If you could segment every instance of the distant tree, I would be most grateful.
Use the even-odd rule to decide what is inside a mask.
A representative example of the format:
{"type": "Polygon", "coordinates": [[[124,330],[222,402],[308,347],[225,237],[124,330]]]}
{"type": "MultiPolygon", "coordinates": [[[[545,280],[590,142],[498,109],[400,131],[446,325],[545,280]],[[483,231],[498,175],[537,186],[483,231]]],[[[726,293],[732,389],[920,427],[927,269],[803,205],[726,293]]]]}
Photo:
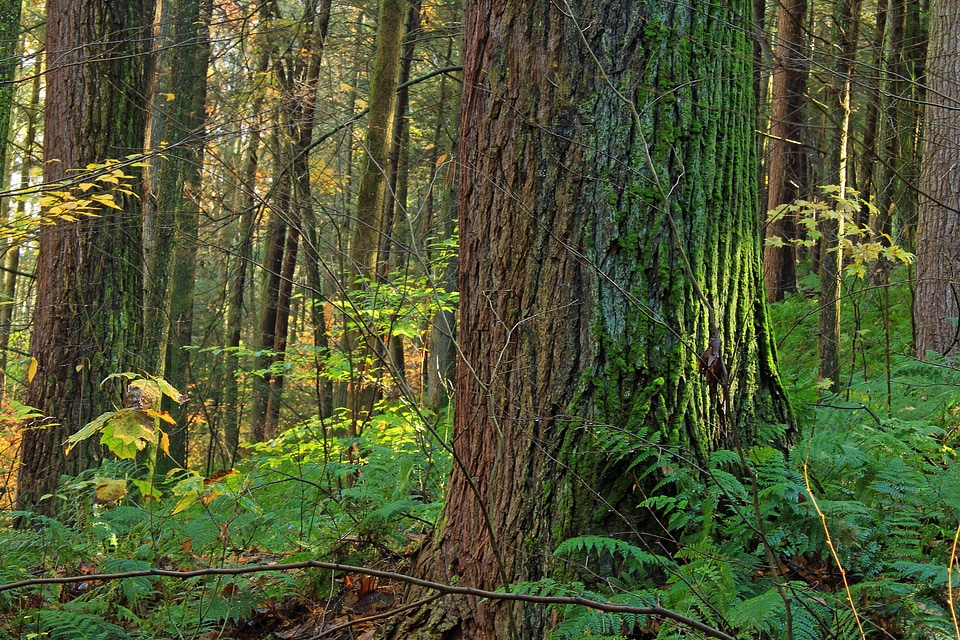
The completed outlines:
{"type": "Polygon", "coordinates": [[[925,110],[919,214],[916,247],[916,285],[913,310],[917,354],[922,357],[929,351],[955,359],[960,349],[960,240],[957,233],[960,223],[960,175],[956,172],[960,161],[960,38],[960,3],[955,0],[932,0],[930,4],[929,41],[926,65],[928,103],[925,110]]]}
{"type": "MultiPolygon", "coordinates": [[[[40,231],[35,306],[30,352],[38,360],[38,370],[28,389],[27,402],[50,417],[23,429],[18,499],[21,509],[50,513],[55,510],[55,500],[41,498],[56,491],[61,473],[74,474],[96,463],[100,456],[99,444],[89,440],[66,457],[62,446],[67,436],[112,406],[110,396],[98,386],[107,375],[131,369],[141,342],[140,206],[135,198],[118,198],[119,210],[103,206],[97,217],[45,227],[40,231]]],[[[142,151],[144,130],[143,78],[144,40],[142,4],[134,0],[51,0],[47,1],[46,46],[47,66],[44,117],[44,181],[50,185],[70,178],[72,170],[109,159],[119,159],[142,151]]]]}
{"type": "MultiPolygon", "coordinates": [[[[638,533],[656,527],[637,507],[652,486],[629,466],[635,457],[619,458],[608,449],[614,440],[641,453],[657,431],[663,445],[701,459],[718,444],[753,443],[763,422],[786,423],[788,414],[767,322],[758,224],[749,2],[711,3],[533,0],[484,0],[465,4],[464,72],[460,122],[460,364],[457,377],[453,449],[456,457],[445,505],[432,540],[419,552],[416,574],[448,583],[491,589],[547,577],[591,581],[551,555],[560,542],[578,535],[618,536],[642,545],[638,533]],[[719,395],[725,387],[698,373],[699,356],[713,337],[719,338],[730,385],[726,411],[719,395]]],[[[443,607],[423,606],[394,630],[395,638],[547,638],[552,614],[536,606],[446,597],[443,607]]]]}
{"type": "Polygon", "coordinates": [[[275,148],[277,155],[274,197],[271,205],[264,251],[267,269],[261,299],[260,343],[261,353],[257,360],[257,368],[265,372],[255,379],[253,403],[253,439],[259,441],[273,437],[278,429],[281,399],[285,380],[281,366],[286,356],[295,275],[302,236],[306,236],[307,270],[315,338],[325,339],[322,314],[318,314],[319,284],[314,220],[311,207],[310,152],[316,118],[315,113],[318,81],[330,16],[330,0],[309,2],[305,7],[296,36],[303,43],[296,47],[274,52],[273,68],[277,83],[282,92],[275,148]]]}
{"type": "Polygon", "coordinates": [[[18,58],[15,53],[18,49],[22,0],[0,0],[0,171],[4,167],[11,111],[15,86],[15,75],[18,64],[18,58]]]}
{"type": "MultiPolygon", "coordinates": [[[[803,194],[806,187],[806,149],[803,143],[803,112],[807,69],[806,36],[805,25],[807,0],[785,0],[779,4],[777,34],[774,56],[770,126],[767,197],[766,208],[771,211],[782,204],[791,203],[803,194]]],[[[796,245],[789,241],[798,238],[796,215],[787,214],[769,222],[766,229],[766,236],[786,240],[782,245],[769,245],[764,248],[764,273],[767,296],[771,300],[781,300],[785,294],[797,290],[796,245]]]]}
{"type": "MultiPolygon", "coordinates": [[[[156,199],[158,212],[169,228],[169,258],[163,266],[164,318],[166,322],[162,373],[175,388],[185,392],[190,381],[190,356],[194,319],[194,296],[201,194],[201,168],[203,164],[207,97],[207,75],[210,44],[208,30],[213,0],[173,0],[170,7],[172,31],[169,47],[175,54],[159,79],[153,105],[159,118],[166,119],[167,141],[171,146],[158,167],[156,199]]],[[[187,465],[187,418],[186,405],[172,406],[169,398],[164,399],[178,423],[170,429],[170,459],[180,465],[187,465]]],[[[169,464],[164,457],[159,467],[161,471],[169,464]]]]}
{"type": "MultiPolygon", "coordinates": [[[[18,278],[20,267],[21,247],[16,242],[6,247],[3,259],[4,272],[2,276],[2,299],[4,303],[0,308],[0,401],[5,398],[7,390],[7,380],[6,369],[13,324],[18,278]]],[[[37,139],[40,120],[40,106],[42,67],[42,54],[38,53],[35,60],[30,98],[24,110],[26,125],[22,147],[18,187],[22,193],[29,189],[33,170],[36,164],[35,157],[38,148],[37,139]]],[[[26,198],[20,198],[16,206],[16,217],[23,218],[26,214],[26,198]]]]}
{"type": "MultiPolygon", "coordinates": [[[[838,184],[839,199],[846,199],[852,171],[850,162],[852,99],[856,62],[855,57],[859,33],[861,0],[837,0],[835,5],[834,38],[840,54],[834,59],[835,69],[833,85],[830,92],[830,116],[834,127],[830,133],[830,147],[826,164],[827,178],[831,184],[838,184]]],[[[843,253],[839,243],[845,232],[845,220],[841,217],[824,217],[817,222],[820,234],[819,255],[820,304],[818,308],[818,334],[819,378],[830,382],[831,391],[839,390],[840,323],[843,253]]]]}
{"type": "MultiPolygon", "coordinates": [[[[387,183],[385,173],[389,160],[390,143],[392,139],[406,4],[406,0],[381,0],[378,19],[376,57],[371,79],[366,133],[358,187],[356,217],[351,238],[346,288],[352,291],[367,291],[375,287],[383,227],[383,214],[387,183]]],[[[382,351],[381,338],[364,326],[365,318],[351,317],[357,328],[346,332],[346,351],[355,355],[347,397],[347,408],[353,420],[351,429],[356,432],[359,424],[373,409],[376,387],[370,377],[375,377],[382,351]]]]}

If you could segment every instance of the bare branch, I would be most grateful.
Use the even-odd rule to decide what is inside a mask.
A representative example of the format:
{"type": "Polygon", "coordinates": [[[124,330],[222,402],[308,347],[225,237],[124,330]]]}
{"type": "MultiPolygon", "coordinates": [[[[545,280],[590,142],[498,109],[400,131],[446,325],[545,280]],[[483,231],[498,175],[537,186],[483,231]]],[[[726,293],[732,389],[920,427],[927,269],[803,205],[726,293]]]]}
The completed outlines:
{"type": "Polygon", "coordinates": [[[577,605],[608,613],[620,613],[655,616],[671,620],[720,640],[736,640],[732,636],[692,618],[659,606],[641,607],[602,602],[576,596],[568,597],[545,596],[506,592],[495,592],[468,587],[448,585],[416,578],[402,574],[356,566],[310,560],[293,563],[210,568],[190,571],[151,569],[126,572],[40,578],[29,579],[0,585],[0,592],[31,586],[50,584],[65,584],[96,581],[110,581],[150,576],[184,579],[207,576],[239,575],[262,572],[287,571],[313,568],[362,574],[411,584],[435,590],[442,594],[471,596],[483,599],[517,601],[551,605],[577,605]]]}

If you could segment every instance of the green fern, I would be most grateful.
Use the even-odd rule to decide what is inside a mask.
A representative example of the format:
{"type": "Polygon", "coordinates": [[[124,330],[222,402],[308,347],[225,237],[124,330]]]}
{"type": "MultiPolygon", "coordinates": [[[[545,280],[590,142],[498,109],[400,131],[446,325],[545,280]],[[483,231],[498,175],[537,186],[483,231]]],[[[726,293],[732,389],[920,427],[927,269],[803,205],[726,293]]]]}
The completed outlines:
{"type": "Polygon", "coordinates": [[[30,615],[26,621],[29,629],[34,633],[45,634],[49,637],[61,640],[125,640],[132,638],[124,628],[106,621],[101,616],[72,610],[68,608],[39,610],[30,615]]]}

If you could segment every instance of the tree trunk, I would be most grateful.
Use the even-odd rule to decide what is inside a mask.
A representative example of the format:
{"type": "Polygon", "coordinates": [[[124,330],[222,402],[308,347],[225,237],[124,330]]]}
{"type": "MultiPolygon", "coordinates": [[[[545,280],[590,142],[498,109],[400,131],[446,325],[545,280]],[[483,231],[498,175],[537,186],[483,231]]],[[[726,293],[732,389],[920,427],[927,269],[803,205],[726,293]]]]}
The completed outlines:
{"type": "Polygon", "coordinates": [[[923,358],[930,351],[955,361],[960,344],[960,283],[960,192],[957,188],[957,167],[960,162],[960,65],[960,4],[955,0],[931,0],[928,53],[926,67],[928,104],[925,113],[920,205],[916,247],[917,255],[915,299],[913,309],[917,354],[923,358]]]}
{"type": "MultiPolygon", "coordinates": [[[[819,374],[821,380],[830,382],[830,390],[836,392],[839,388],[839,353],[842,276],[842,251],[839,240],[844,234],[844,218],[822,218],[817,224],[822,238],[820,242],[818,330],[819,374]]],[[[850,124],[853,77],[858,33],[860,0],[837,0],[836,41],[840,51],[837,61],[835,80],[835,102],[833,106],[833,121],[839,124],[834,132],[827,174],[837,178],[839,186],[839,199],[846,198],[848,185],[850,124]]]]}
{"type": "MultiPolygon", "coordinates": [[[[864,131],[862,138],[862,148],[859,161],[859,174],[856,187],[860,194],[861,202],[874,202],[876,179],[880,171],[877,141],[880,126],[881,88],[880,74],[874,73],[864,80],[866,87],[866,113],[864,131]]],[[[877,7],[874,27],[869,45],[872,50],[871,63],[876,70],[882,68],[884,61],[884,45],[887,28],[887,2],[880,2],[877,7]]],[[[857,216],[857,225],[866,226],[870,224],[868,207],[863,206],[857,216]]]]}
{"type": "MultiPolygon", "coordinates": [[[[4,399],[6,392],[6,371],[10,336],[12,331],[20,258],[20,244],[13,244],[7,248],[4,258],[3,289],[2,299],[4,303],[0,308],[0,403],[4,399]]],[[[38,54],[35,63],[30,102],[26,110],[27,127],[21,161],[19,189],[23,192],[29,188],[31,175],[34,165],[34,155],[36,151],[36,136],[40,113],[39,109],[41,90],[42,55],[38,54]]],[[[26,214],[26,200],[22,199],[17,202],[16,215],[19,219],[26,214]]]]}
{"type": "MultiPolygon", "coordinates": [[[[806,186],[806,150],[803,144],[803,111],[807,71],[804,21],[806,10],[806,0],[784,0],[780,4],[774,62],[768,169],[767,211],[772,210],[782,204],[790,203],[800,197],[806,186]]],[[[796,246],[790,241],[798,238],[796,214],[788,214],[767,223],[766,237],[778,237],[784,240],[783,246],[764,246],[764,274],[766,293],[771,301],[782,300],[785,294],[797,291],[796,246]]]]}
{"type": "MultiPolygon", "coordinates": [[[[434,172],[431,178],[431,186],[424,207],[425,216],[422,235],[425,245],[433,235],[442,241],[452,237],[456,230],[456,196],[455,163],[441,163],[442,137],[450,108],[447,104],[447,83],[445,78],[441,78],[433,142],[434,152],[431,157],[434,172]],[[436,224],[434,218],[435,203],[440,200],[436,224]]],[[[447,405],[454,387],[456,366],[456,314],[451,311],[438,310],[434,315],[425,334],[426,352],[424,356],[423,377],[424,395],[428,405],[435,410],[447,405]]],[[[457,260],[453,256],[434,276],[446,292],[457,291],[457,260]]],[[[453,53],[453,41],[448,44],[446,59],[449,64],[453,53]]],[[[455,158],[458,154],[456,141],[452,141],[452,148],[449,155],[455,158]]],[[[433,263],[427,244],[428,263],[433,263]]]]}
{"type": "MultiPolygon", "coordinates": [[[[238,238],[233,273],[230,284],[230,296],[226,320],[227,344],[224,378],[224,403],[225,407],[224,434],[227,461],[232,466],[235,460],[240,438],[240,408],[237,375],[239,368],[239,357],[237,352],[241,343],[244,297],[247,286],[247,273],[252,260],[255,214],[257,209],[255,185],[259,159],[258,151],[261,141],[258,122],[263,102],[263,91],[258,89],[250,110],[254,117],[254,125],[249,127],[249,135],[244,150],[238,188],[242,194],[239,206],[235,206],[234,215],[239,218],[238,238]]],[[[269,55],[263,51],[258,64],[256,75],[261,78],[269,67],[269,55]]]]}
{"type": "Polygon", "coordinates": [[[311,57],[307,73],[307,85],[313,88],[306,95],[300,105],[301,113],[297,154],[294,161],[295,181],[295,200],[297,204],[304,242],[305,268],[307,283],[307,292],[313,339],[317,414],[323,419],[332,416],[333,384],[325,372],[329,349],[326,320],[323,306],[325,301],[324,290],[320,269],[319,242],[309,171],[310,159],[309,151],[313,138],[316,116],[316,88],[331,12],[331,0],[322,0],[316,10],[316,25],[311,50],[311,57]]]}
{"type": "MultiPolygon", "coordinates": [[[[383,221],[382,216],[386,185],[384,173],[387,165],[394,115],[406,0],[381,0],[377,32],[377,45],[375,67],[372,74],[364,156],[358,190],[356,215],[349,255],[347,288],[353,292],[369,290],[375,283],[383,221]]],[[[377,379],[382,349],[381,339],[374,327],[368,325],[365,314],[351,319],[357,327],[344,333],[346,350],[354,362],[347,395],[347,408],[352,418],[351,435],[356,435],[361,421],[372,412],[377,387],[372,380],[377,379]]]]}
{"type": "MultiPolygon", "coordinates": [[[[114,404],[108,393],[98,387],[107,374],[130,370],[142,340],[140,332],[141,304],[139,203],[132,197],[117,199],[122,209],[102,208],[97,217],[45,227],[40,231],[36,299],[30,352],[38,360],[38,372],[28,387],[27,402],[51,418],[24,431],[19,476],[19,508],[53,514],[56,507],[55,499],[42,500],[44,495],[55,494],[61,473],[75,474],[98,461],[100,448],[94,439],[77,447],[65,458],[62,445],[68,436],[114,404]]],[[[122,158],[143,147],[144,134],[142,12],[139,1],[48,0],[46,25],[47,83],[45,95],[44,180],[49,184],[71,177],[67,171],[112,158],[122,158]]]]}
{"type": "MultiPolygon", "coordinates": [[[[789,419],[766,318],[757,214],[749,2],[688,4],[607,0],[580,2],[486,0],[466,3],[459,205],[460,235],[461,364],[457,375],[453,473],[435,535],[417,557],[416,574],[443,582],[492,589],[548,576],[593,581],[551,555],[558,543],[575,535],[618,535],[639,544],[638,532],[656,527],[637,506],[651,485],[605,447],[616,439],[640,453],[657,431],[665,444],[700,458],[719,444],[752,443],[761,422],[786,423],[789,419]],[[695,284],[711,296],[730,373],[730,422],[723,424],[716,389],[697,373],[698,354],[706,348],[711,332],[708,311],[695,293],[695,284]],[[676,233],[671,232],[654,180],[665,186],[676,233]],[[689,257],[691,274],[680,266],[689,257]]],[[[443,605],[419,609],[395,629],[395,638],[547,638],[551,615],[542,607],[449,597],[443,605]]]]}
{"type": "Polygon", "coordinates": [[[287,207],[286,200],[290,197],[289,175],[283,174],[276,180],[275,197],[271,203],[264,243],[264,278],[262,284],[258,353],[255,360],[255,368],[259,373],[253,377],[252,401],[252,430],[251,437],[254,442],[262,442],[272,436],[267,431],[267,417],[272,375],[269,370],[276,341],[277,314],[280,303],[281,279],[287,225],[282,217],[287,207]]]}
{"type": "Polygon", "coordinates": [[[906,71],[904,56],[904,34],[906,10],[905,0],[890,0],[887,19],[889,23],[884,71],[883,122],[882,164],[879,169],[876,203],[879,215],[871,223],[875,232],[892,235],[893,214],[901,166],[908,158],[902,154],[901,144],[904,140],[903,128],[907,123],[910,110],[902,101],[907,95],[908,80],[905,75],[906,71]]]}
{"type": "MultiPolygon", "coordinates": [[[[177,143],[161,165],[159,204],[162,212],[169,212],[174,233],[172,254],[169,266],[169,291],[166,304],[169,325],[165,347],[163,375],[174,387],[184,393],[190,381],[190,354],[187,349],[192,343],[194,311],[194,293],[200,212],[201,173],[206,115],[206,83],[210,49],[208,28],[213,0],[174,0],[174,40],[177,53],[170,69],[171,91],[177,91],[167,114],[172,122],[167,128],[168,139],[177,143]]],[[[188,448],[186,403],[175,406],[166,398],[165,405],[178,422],[170,431],[170,457],[177,465],[186,466],[188,448]]],[[[163,472],[169,465],[165,462],[157,467],[163,472]]]]}
{"type": "Polygon", "coordinates": [[[22,0],[0,0],[0,51],[4,52],[0,56],[0,169],[5,166],[8,135],[14,93],[16,88],[15,76],[19,58],[13,52],[17,52],[20,34],[20,21],[22,0]]]}
{"type": "MultiPolygon", "coordinates": [[[[384,217],[378,268],[382,278],[386,279],[390,272],[401,267],[403,258],[400,254],[402,245],[408,246],[412,240],[406,226],[400,223],[400,215],[406,220],[407,210],[409,139],[409,130],[406,113],[409,106],[409,87],[404,85],[409,81],[419,30],[421,11],[421,0],[412,0],[408,6],[398,78],[398,87],[388,162],[388,185],[384,203],[384,217]]],[[[401,387],[406,385],[404,346],[403,336],[392,334],[392,321],[383,337],[384,344],[388,346],[386,361],[391,375],[401,387]]]]}

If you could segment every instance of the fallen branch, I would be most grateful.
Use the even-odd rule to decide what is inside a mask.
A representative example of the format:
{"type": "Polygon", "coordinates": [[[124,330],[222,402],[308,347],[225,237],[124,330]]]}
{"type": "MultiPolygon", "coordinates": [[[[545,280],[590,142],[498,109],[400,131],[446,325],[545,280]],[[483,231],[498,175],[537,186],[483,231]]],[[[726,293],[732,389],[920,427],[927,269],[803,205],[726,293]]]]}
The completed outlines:
{"type": "Polygon", "coordinates": [[[205,576],[239,575],[262,572],[283,571],[313,568],[354,573],[407,583],[435,590],[443,594],[472,596],[484,599],[518,601],[554,605],[578,605],[604,612],[655,616],[671,620],[721,640],[736,640],[732,636],[689,617],[659,606],[640,607],[601,602],[579,597],[557,597],[487,591],[468,587],[448,585],[420,579],[397,573],[355,566],[311,560],[293,563],[243,566],[227,568],[214,567],[189,571],[151,569],[126,572],[57,577],[35,578],[0,585],[0,592],[32,586],[51,584],[65,584],[95,581],[111,581],[141,577],[163,577],[183,579],[205,576]]]}

